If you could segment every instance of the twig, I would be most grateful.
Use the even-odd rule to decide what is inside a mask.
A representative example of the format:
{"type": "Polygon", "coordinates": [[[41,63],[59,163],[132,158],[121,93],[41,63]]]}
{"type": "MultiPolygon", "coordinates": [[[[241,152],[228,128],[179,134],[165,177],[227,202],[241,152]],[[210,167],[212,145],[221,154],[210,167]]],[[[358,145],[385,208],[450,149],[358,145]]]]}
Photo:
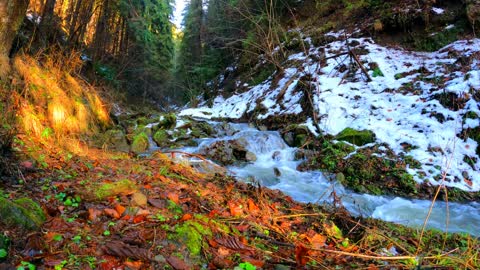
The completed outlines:
{"type": "Polygon", "coordinates": [[[349,50],[349,55],[352,56],[352,57],[359,66],[362,71],[366,76],[367,78],[367,82],[373,81],[368,73],[368,72],[364,66],[360,61],[357,55],[350,49],[349,50]]]}

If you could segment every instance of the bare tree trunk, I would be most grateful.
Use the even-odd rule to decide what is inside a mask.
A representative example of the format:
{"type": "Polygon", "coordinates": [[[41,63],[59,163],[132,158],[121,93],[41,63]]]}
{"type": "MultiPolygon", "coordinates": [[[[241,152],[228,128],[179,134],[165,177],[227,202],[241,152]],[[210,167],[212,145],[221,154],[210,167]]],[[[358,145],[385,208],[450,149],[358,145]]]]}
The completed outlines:
{"type": "Polygon", "coordinates": [[[10,50],[17,31],[20,26],[23,19],[25,15],[28,5],[28,0],[0,0],[0,79],[4,79],[9,71],[9,59],[8,59],[10,50]]]}

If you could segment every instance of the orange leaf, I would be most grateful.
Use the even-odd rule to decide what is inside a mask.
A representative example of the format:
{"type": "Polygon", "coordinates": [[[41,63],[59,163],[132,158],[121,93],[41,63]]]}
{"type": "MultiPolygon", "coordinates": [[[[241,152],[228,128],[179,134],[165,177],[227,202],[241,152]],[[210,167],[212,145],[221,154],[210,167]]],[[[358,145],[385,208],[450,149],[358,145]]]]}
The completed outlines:
{"type": "Polygon", "coordinates": [[[208,241],[209,245],[215,248],[219,245],[218,244],[215,240],[211,239],[208,239],[208,241]]]}
{"type": "Polygon", "coordinates": [[[137,270],[137,269],[141,269],[143,265],[144,264],[140,261],[127,261],[123,263],[125,264],[124,265],[128,267],[128,269],[137,270]]]}
{"type": "Polygon", "coordinates": [[[226,189],[226,193],[230,193],[233,189],[234,188],[234,184],[231,184],[227,186],[226,189]]]}
{"type": "Polygon", "coordinates": [[[224,247],[220,247],[218,250],[218,254],[222,257],[226,257],[231,254],[230,250],[224,247]]]}
{"type": "Polygon", "coordinates": [[[149,184],[145,184],[144,187],[146,189],[152,189],[152,186],[149,184]]]}
{"type": "Polygon", "coordinates": [[[126,208],[123,206],[119,204],[116,204],[115,206],[115,210],[117,211],[120,216],[125,212],[126,208]]]}
{"type": "Polygon", "coordinates": [[[120,216],[118,212],[116,210],[107,208],[105,210],[104,208],[104,213],[111,217],[115,218],[116,219],[120,218],[120,216]]]}
{"type": "Polygon", "coordinates": [[[186,213],[186,215],[185,213],[179,221],[183,221],[181,222],[186,221],[192,219],[192,215],[188,213],[186,213]]]}
{"type": "Polygon", "coordinates": [[[259,211],[260,210],[258,206],[255,204],[253,200],[249,198],[248,201],[248,207],[249,211],[254,213],[259,211]]]}
{"type": "Polygon", "coordinates": [[[317,234],[315,234],[310,240],[309,238],[311,245],[312,243],[312,247],[318,249],[323,247],[324,246],[327,239],[327,237],[323,235],[317,234]]]}
{"type": "Polygon", "coordinates": [[[174,203],[179,204],[179,195],[176,193],[170,192],[167,194],[167,198],[174,202],[174,203]]]}
{"type": "Polygon", "coordinates": [[[91,208],[89,208],[88,211],[89,215],[88,219],[91,221],[93,221],[97,220],[97,218],[101,215],[102,211],[97,209],[91,208]]]}
{"type": "Polygon", "coordinates": [[[299,266],[304,266],[307,264],[308,260],[307,255],[308,257],[309,251],[303,244],[300,244],[295,247],[295,255],[296,261],[299,266]]]}
{"type": "Polygon", "coordinates": [[[239,216],[243,214],[243,210],[241,205],[233,203],[234,202],[228,202],[229,209],[232,216],[239,216]]]}

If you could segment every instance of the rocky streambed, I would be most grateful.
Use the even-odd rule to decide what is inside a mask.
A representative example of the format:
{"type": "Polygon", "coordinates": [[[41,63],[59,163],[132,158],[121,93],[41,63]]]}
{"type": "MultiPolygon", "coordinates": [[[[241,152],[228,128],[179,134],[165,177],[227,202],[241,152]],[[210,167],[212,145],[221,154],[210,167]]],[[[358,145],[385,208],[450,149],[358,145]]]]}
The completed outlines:
{"type": "MultiPolygon", "coordinates": [[[[372,133],[350,129],[334,137],[315,137],[303,126],[291,126],[279,131],[268,131],[263,127],[257,128],[247,124],[208,121],[186,117],[178,119],[172,114],[129,120],[131,127],[124,123],[119,125],[119,134],[124,133],[123,138],[114,140],[106,135],[111,133],[107,131],[104,136],[104,146],[123,151],[128,145],[128,151],[143,155],[147,155],[153,151],[176,152],[176,157],[183,162],[188,162],[201,170],[215,170],[219,168],[199,165],[208,162],[198,158],[200,156],[226,167],[230,173],[242,181],[281,190],[299,202],[322,203],[330,204],[339,200],[354,215],[381,219],[411,226],[422,226],[431,205],[429,198],[435,191],[436,187],[416,183],[407,172],[408,166],[415,166],[414,158],[395,156],[386,146],[372,143],[372,133]],[[376,155],[380,151],[384,151],[384,156],[376,155]],[[194,155],[181,155],[188,152],[194,155]]],[[[448,193],[451,198],[464,203],[442,201],[445,197],[440,196],[440,201],[435,203],[428,223],[428,227],[477,235],[480,224],[480,204],[474,201],[478,194],[449,188],[448,193]]]]}

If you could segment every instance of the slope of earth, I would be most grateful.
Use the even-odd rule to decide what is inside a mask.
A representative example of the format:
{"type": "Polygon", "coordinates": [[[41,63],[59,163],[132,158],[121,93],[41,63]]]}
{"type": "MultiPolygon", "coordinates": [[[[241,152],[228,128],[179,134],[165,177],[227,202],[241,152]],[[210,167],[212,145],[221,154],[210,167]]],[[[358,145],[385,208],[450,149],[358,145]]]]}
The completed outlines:
{"type": "Polygon", "coordinates": [[[248,119],[273,128],[285,128],[285,119],[306,126],[314,136],[335,136],[348,128],[356,130],[369,130],[375,134],[375,141],[369,144],[353,145],[354,150],[346,156],[345,160],[365,148],[380,146],[371,154],[387,158],[386,148],[399,157],[413,157],[416,164],[405,168],[418,184],[426,182],[436,185],[440,184],[468,191],[478,191],[480,187],[478,130],[479,126],[478,92],[480,88],[480,39],[457,41],[433,53],[414,52],[379,45],[358,31],[353,33],[331,32],[324,38],[331,41],[323,46],[314,46],[309,38],[298,32],[309,51],[290,55],[284,63],[284,73],[276,73],[259,85],[248,87],[248,91],[225,98],[218,96],[211,107],[207,106],[183,110],[181,114],[205,118],[248,119]]]}

